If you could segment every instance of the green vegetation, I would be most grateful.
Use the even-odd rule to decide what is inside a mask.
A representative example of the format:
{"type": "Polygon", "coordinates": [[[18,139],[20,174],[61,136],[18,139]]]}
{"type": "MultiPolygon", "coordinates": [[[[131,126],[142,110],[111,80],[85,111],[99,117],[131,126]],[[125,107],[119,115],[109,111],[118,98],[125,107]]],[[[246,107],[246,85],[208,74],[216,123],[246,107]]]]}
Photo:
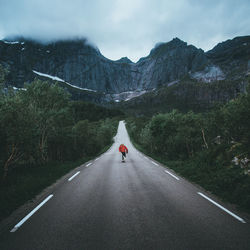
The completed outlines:
{"type": "Polygon", "coordinates": [[[124,115],[116,110],[111,110],[88,103],[71,101],[69,94],[57,85],[53,85],[48,82],[44,82],[36,79],[33,83],[25,86],[26,90],[14,91],[11,88],[6,91],[1,90],[0,101],[0,165],[2,166],[0,170],[0,219],[8,215],[14,209],[33,197],[37,193],[73,168],[101,153],[105,149],[112,144],[112,139],[116,132],[118,124],[118,116],[124,115]]]}
{"type": "Polygon", "coordinates": [[[127,119],[127,127],[131,138],[138,147],[145,152],[187,178],[228,201],[237,204],[243,209],[250,211],[250,160],[250,118],[250,95],[248,88],[248,93],[241,95],[222,106],[213,109],[205,113],[196,113],[192,112],[184,113],[174,110],[168,113],[155,115],[151,118],[133,118],[127,119]]]}
{"type": "Polygon", "coordinates": [[[244,90],[246,79],[230,81],[229,80],[217,81],[209,83],[202,83],[188,77],[188,76],[171,86],[162,86],[155,90],[125,102],[118,103],[116,105],[124,110],[129,114],[139,116],[144,115],[149,117],[157,113],[161,113],[170,112],[174,109],[184,112],[191,110],[195,112],[205,112],[211,110],[215,104],[224,104],[235,97],[244,90]]]}
{"type": "Polygon", "coordinates": [[[14,168],[10,171],[7,178],[4,183],[0,181],[0,221],[6,217],[11,214],[12,211],[34,197],[40,192],[47,187],[55,182],[56,180],[84,162],[90,160],[90,158],[81,158],[83,159],[73,162],[60,163],[58,162],[52,162],[42,165],[36,167],[27,165],[25,166],[14,168]]]}

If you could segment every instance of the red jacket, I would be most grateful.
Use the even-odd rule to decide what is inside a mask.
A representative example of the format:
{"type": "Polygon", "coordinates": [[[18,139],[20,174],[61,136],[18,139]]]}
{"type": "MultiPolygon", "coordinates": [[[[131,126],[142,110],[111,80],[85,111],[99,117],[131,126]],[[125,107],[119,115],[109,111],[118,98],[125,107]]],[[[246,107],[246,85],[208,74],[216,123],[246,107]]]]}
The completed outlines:
{"type": "Polygon", "coordinates": [[[128,151],[127,147],[123,144],[121,144],[119,148],[119,152],[124,152],[128,153],[128,151]]]}

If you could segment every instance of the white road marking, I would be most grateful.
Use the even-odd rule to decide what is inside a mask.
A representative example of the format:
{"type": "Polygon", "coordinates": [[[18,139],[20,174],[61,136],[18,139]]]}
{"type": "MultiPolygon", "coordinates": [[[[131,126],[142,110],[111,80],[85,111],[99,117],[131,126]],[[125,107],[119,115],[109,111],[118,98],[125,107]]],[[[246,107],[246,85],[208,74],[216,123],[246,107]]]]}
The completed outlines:
{"type": "Polygon", "coordinates": [[[180,179],[168,171],[166,170],[164,171],[176,179],[178,180],[180,179]]]}
{"type": "Polygon", "coordinates": [[[97,158],[97,159],[94,160],[96,161],[100,159],[101,158],[97,158]]]}
{"type": "Polygon", "coordinates": [[[48,201],[54,196],[52,194],[50,195],[42,202],[34,209],[26,216],[17,224],[14,227],[10,232],[16,232],[14,231],[18,230],[18,228],[22,226],[22,224],[26,222],[36,211],[40,208],[48,201]]]}
{"type": "Polygon", "coordinates": [[[224,211],[238,220],[243,223],[246,223],[243,219],[238,216],[222,206],[217,203],[205,195],[199,192],[198,193],[198,194],[212,203],[216,206],[223,210],[224,211]]]}
{"type": "Polygon", "coordinates": [[[86,165],[86,167],[90,166],[92,163],[90,163],[86,165]]]}
{"type": "Polygon", "coordinates": [[[144,156],[145,159],[148,160],[148,158],[144,156]]]}
{"type": "Polygon", "coordinates": [[[159,166],[158,164],[152,161],[151,161],[154,165],[159,166]]]}
{"type": "Polygon", "coordinates": [[[80,172],[79,170],[77,173],[72,176],[72,177],[67,180],[70,181],[77,176],[80,172]]]}

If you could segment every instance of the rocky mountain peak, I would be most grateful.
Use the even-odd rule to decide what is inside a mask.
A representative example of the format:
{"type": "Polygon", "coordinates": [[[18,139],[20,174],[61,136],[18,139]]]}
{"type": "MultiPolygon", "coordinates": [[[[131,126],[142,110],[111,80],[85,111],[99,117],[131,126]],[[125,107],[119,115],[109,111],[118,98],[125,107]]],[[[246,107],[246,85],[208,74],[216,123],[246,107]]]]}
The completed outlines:
{"type": "Polygon", "coordinates": [[[116,62],[121,63],[134,63],[127,57],[123,57],[118,60],[116,60],[116,62]]]}
{"type": "Polygon", "coordinates": [[[182,49],[186,47],[187,47],[187,43],[183,41],[178,38],[175,38],[169,42],[163,43],[157,43],[153,49],[151,50],[150,55],[151,56],[157,56],[162,55],[166,53],[169,53],[169,51],[178,49],[182,49]]]}
{"type": "Polygon", "coordinates": [[[228,50],[231,51],[237,49],[238,49],[241,47],[245,48],[250,46],[250,36],[239,36],[241,37],[236,37],[233,39],[229,39],[223,42],[219,43],[212,49],[207,52],[207,54],[212,54],[217,53],[215,54],[224,53],[228,51],[228,50]]]}
{"type": "Polygon", "coordinates": [[[231,79],[236,79],[240,76],[249,74],[250,69],[248,65],[250,65],[250,36],[244,36],[240,37],[233,38],[218,44],[211,50],[206,53],[207,58],[214,64],[218,65],[231,79]]]}
{"type": "Polygon", "coordinates": [[[169,42],[157,44],[147,57],[142,58],[136,63],[131,62],[127,57],[114,61],[105,58],[95,46],[91,44],[85,39],[79,39],[56,41],[45,43],[41,43],[27,39],[17,40],[8,40],[0,41],[0,64],[9,69],[9,73],[6,84],[21,88],[25,82],[30,82],[36,77],[44,77],[49,76],[50,79],[60,79],[64,82],[82,89],[92,90],[104,94],[112,99],[114,95],[125,93],[131,96],[136,92],[140,93],[154,89],[161,86],[168,86],[179,81],[185,77],[190,77],[203,82],[210,82],[225,79],[232,78],[231,74],[242,75],[242,72],[246,75],[250,67],[250,36],[237,38],[221,43],[212,50],[206,53],[204,51],[186,43],[178,38],[175,38],[169,42]]]}

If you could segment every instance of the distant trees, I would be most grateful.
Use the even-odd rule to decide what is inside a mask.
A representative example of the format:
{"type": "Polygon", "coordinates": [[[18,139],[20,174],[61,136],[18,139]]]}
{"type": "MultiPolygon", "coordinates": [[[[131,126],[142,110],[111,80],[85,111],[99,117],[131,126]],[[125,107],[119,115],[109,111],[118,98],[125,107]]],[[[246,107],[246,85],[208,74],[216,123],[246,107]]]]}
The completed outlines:
{"type": "Polygon", "coordinates": [[[80,101],[72,101],[70,104],[70,106],[73,117],[75,123],[79,121],[80,120],[87,119],[92,122],[93,121],[97,121],[103,119],[115,117],[120,116],[124,116],[124,113],[119,110],[115,109],[109,109],[104,107],[98,106],[92,103],[88,103],[80,101]]]}
{"type": "Polygon", "coordinates": [[[171,112],[174,108],[185,113],[191,110],[194,112],[206,112],[212,110],[215,103],[221,104],[225,104],[231,99],[236,98],[243,90],[246,83],[246,79],[228,81],[230,80],[215,81],[208,84],[201,83],[187,77],[185,77],[177,83],[170,86],[164,85],[158,88],[154,91],[150,91],[145,94],[126,102],[122,102],[117,105],[124,107],[124,110],[132,115],[140,115],[151,116],[157,113],[164,113],[171,112]]]}
{"type": "Polygon", "coordinates": [[[248,92],[222,106],[215,108],[209,112],[203,113],[195,113],[191,111],[187,113],[183,113],[176,110],[168,113],[156,115],[143,122],[140,118],[128,120],[128,129],[133,139],[150,153],[158,155],[171,160],[178,159],[189,159],[193,157],[198,153],[205,150],[209,151],[217,149],[218,155],[220,151],[219,148],[224,152],[222,158],[230,164],[234,155],[239,155],[250,158],[250,94],[248,92]]]}
{"type": "Polygon", "coordinates": [[[167,164],[167,166],[172,168],[180,174],[199,184],[208,190],[218,195],[227,200],[240,205],[250,212],[250,104],[250,90],[248,87],[248,92],[239,96],[233,100],[222,106],[218,106],[206,113],[196,113],[192,112],[184,113],[174,110],[168,113],[155,115],[151,118],[133,118],[127,119],[127,126],[130,136],[144,152],[167,164]]]}
{"type": "Polygon", "coordinates": [[[71,101],[68,94],[61,88],[57,85],[52,85],[48,82],[44,82],[36,79],[33,83],[25,86],[26,91],[22,90],[14,92],[10,89],[5,94],[0,97],[0,162],[3,167],[3,178],[7,176],[10,166],[15,166],[28,165],[32,166],[44,164],[49,161],[56,161],[75,160],[87,155],[94,155],[111,142],[116,130],[118,122],[114,119],[105,120],[106,117],[112,116],[111,111],[101,108],[103,112],[95,115],[95,111],[99,109],[97,106],[79,102],[75,103],[71,101]],[[96,121],[88,121],[91,114],[91,119],[96,121]],[[100,116],[103,120],[99,120],[100,116]]]}
{"type": "Polygon", "coordinates": [[[0,64],[0,87],[3,87],[4,81],[5,83],[5,78],[8,72],[9,71],[0,64]]]}
{"type": "Polygon", "coordinates": [[[23,107],[22,99],[18,96],[12,95],[10,94],[0,102],[0,126],[1,148],[0,152],[2,164],[4,165],[4,177],[6,177],[10,165],[18,161],[27,157],[27,153],[33,150],[32,146],[29,142],[33,136],[32,133],[33,132],[32,125],[33,119],[28,111],[24,105],[23,107]]]}
{"type": "MultiPolygon", "coordinates": [[[[140,137],[138,142],[142,144],[149,152],[159,154],[170,159],[183,158],[192,157],[197,151],[202,149],[203,145],[202,126],[203,122],[201,116],[192,112],[184,114],[177,111],[178,110],[173,110],[172,112],[164,114],[160,114],[155,116],[142,128],[140,134],[139,132],[140,137]]],[[[133,128],[130,124],[130,129],[134,129],[133,128]]]]}

